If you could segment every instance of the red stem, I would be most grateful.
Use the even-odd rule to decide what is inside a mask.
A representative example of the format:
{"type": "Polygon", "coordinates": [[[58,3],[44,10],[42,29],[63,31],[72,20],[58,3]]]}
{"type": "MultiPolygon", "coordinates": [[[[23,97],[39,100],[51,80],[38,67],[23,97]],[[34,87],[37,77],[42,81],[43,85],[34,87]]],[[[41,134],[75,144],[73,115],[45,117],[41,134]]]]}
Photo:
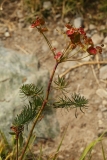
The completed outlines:
{"type": "Polygon", "coordinates": [[[26,143],[21,155],[19,158],[19,160],[23,160],[23,158],[25,154],[27,148],[31,137],[36,124],[40,116],[46,105],[48,101],[50,91],[51,87],[51,85],[55,72],[57,67],[59,63],[60,62],[56,62],[55,66],[52,73],[48,84],[47,90],[46,94],[47,92],[46,96],[45,100],[44,100],[40,110],[37,115],[33,124],[30,132],[26,143]]]}

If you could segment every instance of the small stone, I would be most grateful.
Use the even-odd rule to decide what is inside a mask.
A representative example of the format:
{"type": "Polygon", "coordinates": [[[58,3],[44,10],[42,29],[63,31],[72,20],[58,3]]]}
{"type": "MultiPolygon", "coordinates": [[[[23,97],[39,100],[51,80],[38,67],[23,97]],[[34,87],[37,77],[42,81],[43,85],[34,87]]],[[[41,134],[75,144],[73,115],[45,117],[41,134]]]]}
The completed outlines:
{"type": "Polygon", "coordinates": [[[96,34],[92,35],[92,39],[95,45],[96,45],[100,43],[101,43],[101,42],[103,39],[104,38],[103,35],[99,35],[98,33],[94,33],[96,34]]]}
{"type": "Polygon", "coordinates": [[[18,28],[21,29],[25,27],[25,24],[23,23],[18,23],[18,28]]]}
{"type": "Polygon", "coordinates": [[[58,14],[54,17],[57,19],[61,17],[61,14],[58,14]]]}
{"type": "Polygon", "coordinates": [[[67,153],[66,156],[67,157],[71,156],[67,153]]]}
{"type": "Polygon", "coordinates": [[[106,65],[102,67],[101,67],[99,71],[99,78],[102,79],[106,79],[107,77],[107,65],[106,65]]]}
{"type": "Polygon", "coordinates": [[[87,56],[90,54],[87,52],[85,52],[83,56],[84,57],[86,57],[81,60],[82,61],[88,62],[90,60],[90,56],[87,56]]]}
{"type": "Polygon", "coordinates": [[[107,101],[105,100],[103,100],[102,103],[104,106],[107,105],[107,101]]]}
{"type": "Polygon", "coordinates": [[[64,156],[63,155],[59,155],[58,158],[60,159],[64,159],[64,156]]]}
{"type": "Polygon", "coordinates": [[[80,153],[84,151],[84,147],[81,147],[79,150],[80,153]]]}
{"type": "Polygon", "coordinates": [[[47,45],[43,45],[42,47],[42,51],[45,52],[47,52],[49,50],[49,46],[47,45]]]}
{"type": "Polygon", "coordinates": [[[52,43],[52,47],[54,48],[58,48],[58,44],[59,45],[57,41],[53,40],[52,43]]]}
{"type": "Polygon", "coordinates": [[[85,34],[87,35],[87,37],[91,38],[92,35],[89,33],[85,34]]]}
{"type": "Polygon", "coordinates": [[[97,89],[96,94],[101,98],[107,98],[107,91],[106,91],[103,89],[97,89]]]}
{"type": "Polygon", "coordinates": [[[96,26],[94,24],[90,24],[89,27],[90,30],[92,30],[96,29],[96,26]]]}
{"type": "MultiPolygon", "coordinates": [[[[107,49],[107,41],[106,44],[104,41],[103,43],[104,47],[103,45],[103,51],[107,49]]],[[[102,56],[104,56],[106,53],[104,53],[104,51],[102,56]]]]}
{"type": "Polygon", "coordinates": [[[105,116],[103,116],[106,121],[107,119],[107,108],[106,111],[103,112],[103,115],[105,116]]]}
{"type": "MultiPolygon", "coordinates": [[[[83,96],[84,94],[86,98],[89,99],[90,98],[93,93],[94,95],[94,91],[93,90],[86,87],[83,89],[83,96]]],[[[85,75],[85,77],[86,77],[86,76],[85,75]]]]}
{"type": "Polygon", "coordinates": [[[103,128],[99,128],[98,131],[98,137],[99,137],[104,133],[104,129],[103,128]]]}
{"type": "Polygon", "coordinates": [[[102,120],[98,120],[98,123],[99,127],[102,127],[103,121],[102,120]]]}
{"type": "Polygon", "coordinates": [[[31,30],[35,30],[31,27],[31,24],[28,28],[28,31],[31,32],[33,31],[31,30]]]}
{"type": "Polygon", "coordinates": [[[43,8],[47,10],[50,10],[52,6],[52,3],[49,1],[45,1],[43,4],[43,8]]]}
{"type": "Polygon", "coordinates": [[[100,30],[105,30],[105,25],[98,26],[100,27],[100,30]]]}
{"type": "Polygon", "coordinates": [[[97,151],[94,149],[93,148],[91,154],[95,154],[97,151]]]}
{"type": "Polygon", "coordinates": [[[65,17],[64,20],[65,23],[69,23],[69,21],[68,17],[65,17]]]}
{"type": "Polygon", "coordinates": [[[22,18],[23,17],[22,10],[17,10],[17,16],[18,18],[22,18]]]}
{"type": "Polygon", "coordinates": [[[76,65],[78,63],[75,61],[66,61],[68,62],[64,63],[63,68],[66,69],[71,68],[71,67],[76,65]]]}
{"type": "Polygon", "coordinates": [[[58,25],[57,27],[53,29],[53,35],[56,36],[60,34],[61,33],[61,29],[58,25]]]}
{"type": "Polygon", "coordinates": [[[104,43],[107,43],[107,35],[104,39],[104,43]]]}
{"type": "Polygon", "coordinates": [[[101,112],[100,111],[97,115],[98,118],[101,119],[102,119],[103,116],[101,112]]]}
{"type": "Polygon", "coordinates": [[[91,30],[91,36],[98,33],[99,32],[95,29],[93,30],[91,30]]]}
{"type": "Polygon", "coordinates": [[[74,19],[73,25],[77,28],[78,28],[83,26],[83,18],[82,17],[78,17],[74,19]]]}
{"type": "Polygon", "coordinates": [[[107,107],[102,107],[101,110],[103,112],[107,112],[107,107]]]}
{"type": "Polygon", "coordinates": [[[69,79],[70,75],[70,73],[68,73],[65,75],[65,79],[69,79]]]}
{"type": "Polygon", "coordinates": [[[10,34],[7,30],[4,34],[5,37],[10,37],[10,34]]]}

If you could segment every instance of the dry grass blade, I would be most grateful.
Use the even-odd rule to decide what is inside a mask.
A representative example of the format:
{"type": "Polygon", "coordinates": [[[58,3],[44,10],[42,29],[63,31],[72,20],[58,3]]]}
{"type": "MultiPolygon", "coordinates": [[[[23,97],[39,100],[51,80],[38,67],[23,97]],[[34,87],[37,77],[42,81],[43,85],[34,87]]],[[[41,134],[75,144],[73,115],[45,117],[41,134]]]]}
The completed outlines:
{"type": "Polygon", "coordinates": [[[66,75],[68,73],[73,69],[77,68],[84,65],[90,65],[94,64],[92,65],[99,64],[107,64],[107,61],[91,61],[89,62],[83,62],[72,67],[65,71],[64,73],[60,74],[60,77],[62,77],[66,75]]]}

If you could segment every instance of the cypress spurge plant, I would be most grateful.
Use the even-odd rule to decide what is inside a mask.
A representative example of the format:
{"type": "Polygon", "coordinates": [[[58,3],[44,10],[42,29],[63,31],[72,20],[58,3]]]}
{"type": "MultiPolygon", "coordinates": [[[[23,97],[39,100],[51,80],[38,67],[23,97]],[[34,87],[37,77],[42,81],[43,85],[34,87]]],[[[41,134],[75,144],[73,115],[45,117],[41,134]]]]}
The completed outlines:
{"type": "Polygon", "coordinates": [[[29,103],[23,107],[23,108],[22,112],[18,115],[16,117],[13,122],[13,125],[11,126],[12,134],[15,134],[16,140],[17,152],[16,159],[22,160],[24,157],[30,141],[34,129],[37,123],[41,118],[43,114],[43,110],[45,109],[48,104],[48,106],[52,106],[55,108],[64,108],[71,109],[75,108],[75,115],[77,118],[77,111],[78,107],[84,114],[84,109],[87,108],[88,100],[83,97],[85,96],[82,96],[76,93],[71,93],[71,97],[67,96],[67,83],[64,78],[65,77],[59,77],[58,75],[58,79],[54,81],[53,80],[57,67],[62,63],[69,61],[78,61],[86,57],[84,55],[81,57],[78,56],[79,51],[86,52],[89,54],[86,56],[94,55],[95,55],[102,52],[102,48],[99,46],[94,46],[92,39],[87,37],[87,36],[83,28],[76,28],[69,24],[66,24],[66,30],[65,34],[68,39],[67,45],[66,46],[64,50],[62,51],[57,52],[57,49],[52,47],[51,43],[50,42],[45,34],[48,30],[45,26],[45,22],[42,18],[37,17],[35,21],[31,26],[32,28],[36,28],[39,33],[43,36],[53,54],[53,59],[55,60],[55,64],[53,68],[53,70],[50,76],[46,92],[45,94],[43,88],[38,87],[33,84],[25,84],[20,88],[20,92],[22,96],[23,97],[27,97],[29,101],[29,103]],[[18,150],[18,146],[20,139],[22,139],[23,135],[24,125],[29,123],[29,122],[33,121],[33,124],[31,129],[29,135],[21,154],[19,154],[18,150]],[[49,102],[49,97],[51,89],[51,85],[55,89],[60,92],[58,99],[53,99],[53,103],[49,102]],[[74,49],[76,52],[72,52],[74,49]],[[79,50],[77,51],[76,50],[77,48],[79,50]]]}

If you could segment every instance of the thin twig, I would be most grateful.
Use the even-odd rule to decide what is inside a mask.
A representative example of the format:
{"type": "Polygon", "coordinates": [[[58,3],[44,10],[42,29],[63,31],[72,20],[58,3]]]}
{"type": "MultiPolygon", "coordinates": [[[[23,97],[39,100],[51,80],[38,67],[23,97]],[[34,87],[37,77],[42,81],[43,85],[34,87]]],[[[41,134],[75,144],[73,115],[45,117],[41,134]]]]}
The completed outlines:
{"type": "Polygon", "coordinates": [[[16,47],[22,51],[23,53],[28,54],[29,54],[29,52],[25,50],[25,49],[20,46],[16,44],[15,43],[15,47],[16,47]]]}
{"type": "Polygon", "coordinates": [[[93,65],[91,65],[91,68],[96,81],[96,82],[101,89],[102,87],[100,85],[99,81],[95,72],[93,65]]]}
{"type": "Polygon", "coordinates": [[[107,80],[100,79],[100,81],[106,84],[107,84],[107,80]]]}
{"type": "MultiPolygon", "coordinates": [[[[95,58],[97,62],[99,62],[99,56],[100,55],[96,54],[95,58]]],[[[100,64],[98,63],[98,69],[100,69],[100,64]]]]}
{"type": "Polygon", "coordinates": [[[97,61],[99,62],[95,61],[92,61],[88,62],[83,62],[72,67],[66,70],[64,73],[60,74],[60,77],[62,77],[66,75],[68,73],[73,69],[77,68],[84,65],[90,65],[94,64],[92,65],[97,64],[107,64],[107,61],[97,61]]]}

